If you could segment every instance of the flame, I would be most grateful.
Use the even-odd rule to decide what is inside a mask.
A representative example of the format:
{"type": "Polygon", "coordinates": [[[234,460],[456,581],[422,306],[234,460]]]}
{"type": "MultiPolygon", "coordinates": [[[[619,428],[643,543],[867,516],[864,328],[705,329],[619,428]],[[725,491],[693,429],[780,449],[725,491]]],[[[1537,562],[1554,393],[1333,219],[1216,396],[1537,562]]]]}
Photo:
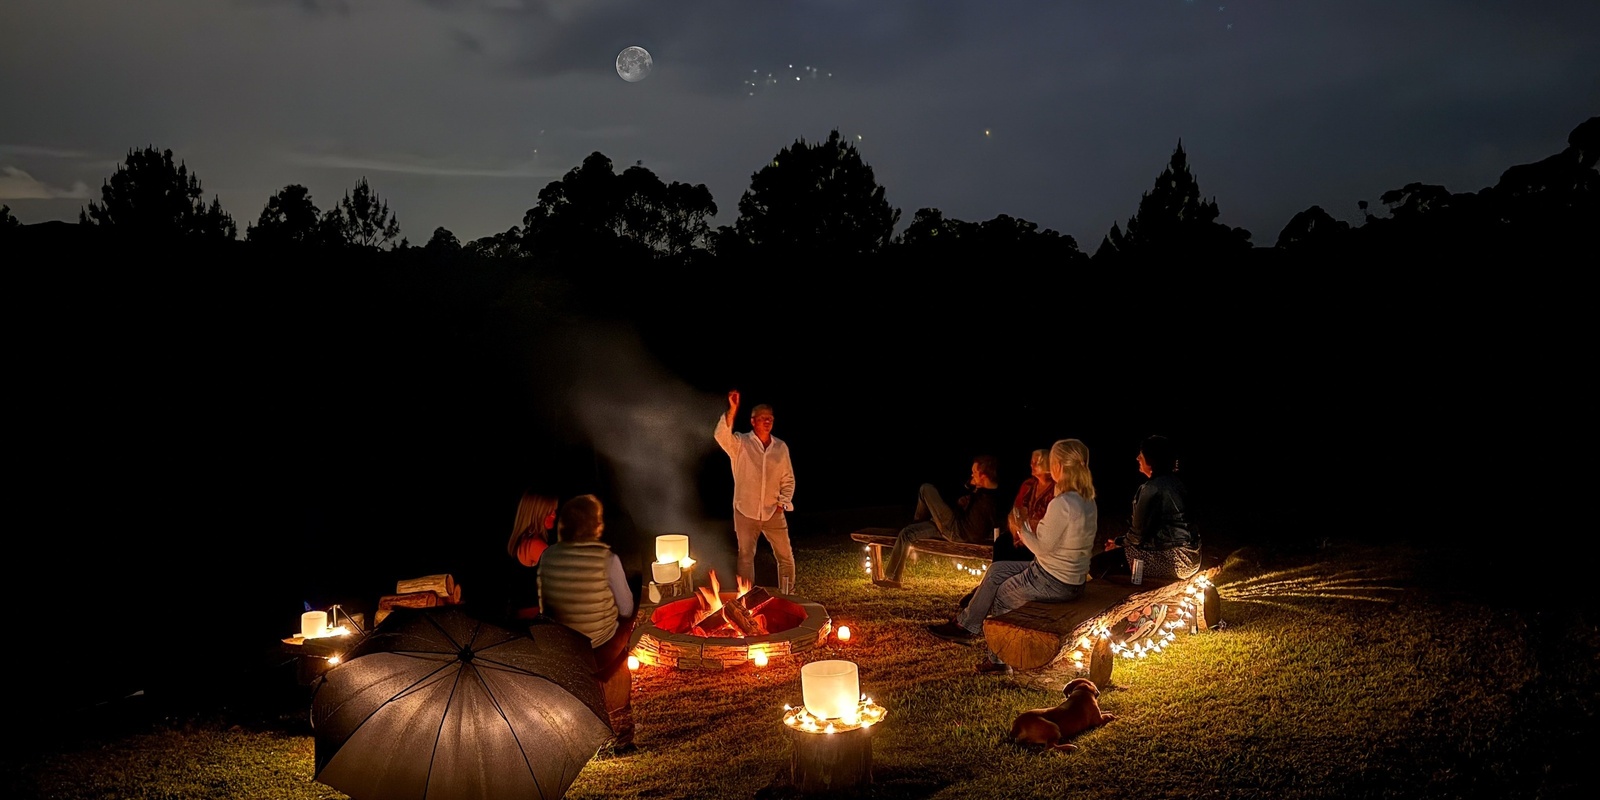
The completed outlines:
{"type": "Polygon", "coordinates": [[[742,576],[737,576],[736,580],[737,592],[736,597],[741,597],[748,593],[753,587],[753,583],[742,576]]]}
{"type": "Polygon", "coordinates": [[[712,613],[722,608],[723,603],[720,598],[720,585],[714,570],[711,570],[709,574],[710,587],[702,587],[698,589],[699,598],[702,616],[712,613]]]}

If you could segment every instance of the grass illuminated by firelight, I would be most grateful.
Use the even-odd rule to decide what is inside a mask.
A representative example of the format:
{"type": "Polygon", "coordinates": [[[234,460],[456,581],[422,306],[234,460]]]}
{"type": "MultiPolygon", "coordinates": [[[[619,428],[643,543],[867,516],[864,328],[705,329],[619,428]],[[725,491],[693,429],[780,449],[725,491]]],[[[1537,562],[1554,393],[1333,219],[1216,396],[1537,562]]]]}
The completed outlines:
{"type": "MultiPolygon", "coordinates": [[[[1422,576],[1428,562],[1405,548],[1340,545],[1291,554],[1260,552],[1229,562],[1216,580],[1224,600],[1222,629],[1179,637],[1175,647],[1143,659],[1118,659],[1112,686],[1102,687],[1101,704],[1117,721],[1079,737],[1075,754],[1037,752],[1009,743],[1006,733],[1018,711],[1056,704],[1068,673],[1061,667],[1007,677],[979,676],[972,667],[982,650],[937,640],[923,626],[945,620],[976,579],[939,557],[924,557],[908,568],[904,590],[879,590],[865,579],[858,547],[845,543],[800,553],[800,595],[821,603],[854,637],[806,654],[803,659],[842,658],[858,663],[862,691],[889,711],[873,734],[873,785],[837,795],[868,798],[1353,798],[1566,797],[1589,782],[1586,751],[1596,739],[1595,672],[1600,645],[1591,614],[1538,619],[1541,608],[1506,608],[1466,595],[1441,593],[1422,576]]],[[[750,665],[722,672],[643,668],[633,685],[638,751],[622,755],[603,753],[585,766],[567,798],[789,798],[797,795],[788,780],[790,746],[781,726],[784,703],[800,703],[799,660],[775,659],[764,669],[750,665]]],[[[8,761],[3,788],[60,798],[341,798],[341,794],[314,781],[311,737],[272,730],[229,730],[223,722],[136,734],[92,748],[8,761]]]]}

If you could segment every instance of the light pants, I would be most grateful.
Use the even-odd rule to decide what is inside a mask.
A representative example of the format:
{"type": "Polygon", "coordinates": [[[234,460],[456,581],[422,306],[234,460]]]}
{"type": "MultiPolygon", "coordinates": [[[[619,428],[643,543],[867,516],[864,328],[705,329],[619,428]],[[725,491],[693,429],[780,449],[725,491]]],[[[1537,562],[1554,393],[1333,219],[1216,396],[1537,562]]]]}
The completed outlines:
{"type": "Polygon", "coordinates": [[[792,592],[795,580],[796,568],[784,511],[779,507],[771,518],[763,521],[751,518],[735,511],[733,517],[738,546],[737,561],[737,575],[755,585],[754,574],[754,563],[758,537],[764,534],[774,554],[777,564],[780,594],[788,594],[792,592]]]}
{"type": "Polygon", "coordinates": [[[886,562],[884,576],[888,581],[900,581],[908,557],[916,541],[923,539],[940,538],[953,542],[961,540],[960,531],[953,512],[934,486],[925,483],[919,487],[918,502],[913,517],[915,521],[901,530],[886,562]]]}

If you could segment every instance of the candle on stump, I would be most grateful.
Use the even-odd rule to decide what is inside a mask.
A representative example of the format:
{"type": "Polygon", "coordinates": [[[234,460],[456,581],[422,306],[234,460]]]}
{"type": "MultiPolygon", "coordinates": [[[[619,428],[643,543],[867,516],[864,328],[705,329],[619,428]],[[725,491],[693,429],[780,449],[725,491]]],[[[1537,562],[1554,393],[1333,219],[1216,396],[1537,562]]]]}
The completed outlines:
{"type": "Polygon", "coordinates": [[[823,660],[805,664],[801,670],[803,702],[808,712],[821,719],[840,719],[858,714],[860,699],[858,672],[856,663],[843,660],[823,660]]]}
{"type": "Polygon", "coordinates": [[[327,626],[327,613],[323,611],[309,611],[302,614],[301,623],[302,627],[301,631],[304,638],[313,638],[322,636],[327,626]]]}
{"type": "Polygon", "coordinates": [[[687,535],[679,534],[669,534],[656,536],[656,562],[679,562],[689,556],[689,540],[687,535]]]}

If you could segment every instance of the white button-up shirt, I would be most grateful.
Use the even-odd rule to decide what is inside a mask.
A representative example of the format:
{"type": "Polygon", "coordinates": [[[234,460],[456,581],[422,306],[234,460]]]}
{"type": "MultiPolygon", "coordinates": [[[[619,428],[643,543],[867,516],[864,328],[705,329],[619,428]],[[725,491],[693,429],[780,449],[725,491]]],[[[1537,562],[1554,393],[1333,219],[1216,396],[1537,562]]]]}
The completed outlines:
{"type": "Polygon", "coordinates": [[[795,480],[787,444],[775,436],[770,436],[770,444],[764,445],[753,432],[737,433],[732,431],[726,413],[718,416],[713,437],[730,458],[734,486],[733,507],[736,512],[752,519],[763,520],[771,518],[780,506],[786,511],[794,511],[792,502],[795,480]]]}

